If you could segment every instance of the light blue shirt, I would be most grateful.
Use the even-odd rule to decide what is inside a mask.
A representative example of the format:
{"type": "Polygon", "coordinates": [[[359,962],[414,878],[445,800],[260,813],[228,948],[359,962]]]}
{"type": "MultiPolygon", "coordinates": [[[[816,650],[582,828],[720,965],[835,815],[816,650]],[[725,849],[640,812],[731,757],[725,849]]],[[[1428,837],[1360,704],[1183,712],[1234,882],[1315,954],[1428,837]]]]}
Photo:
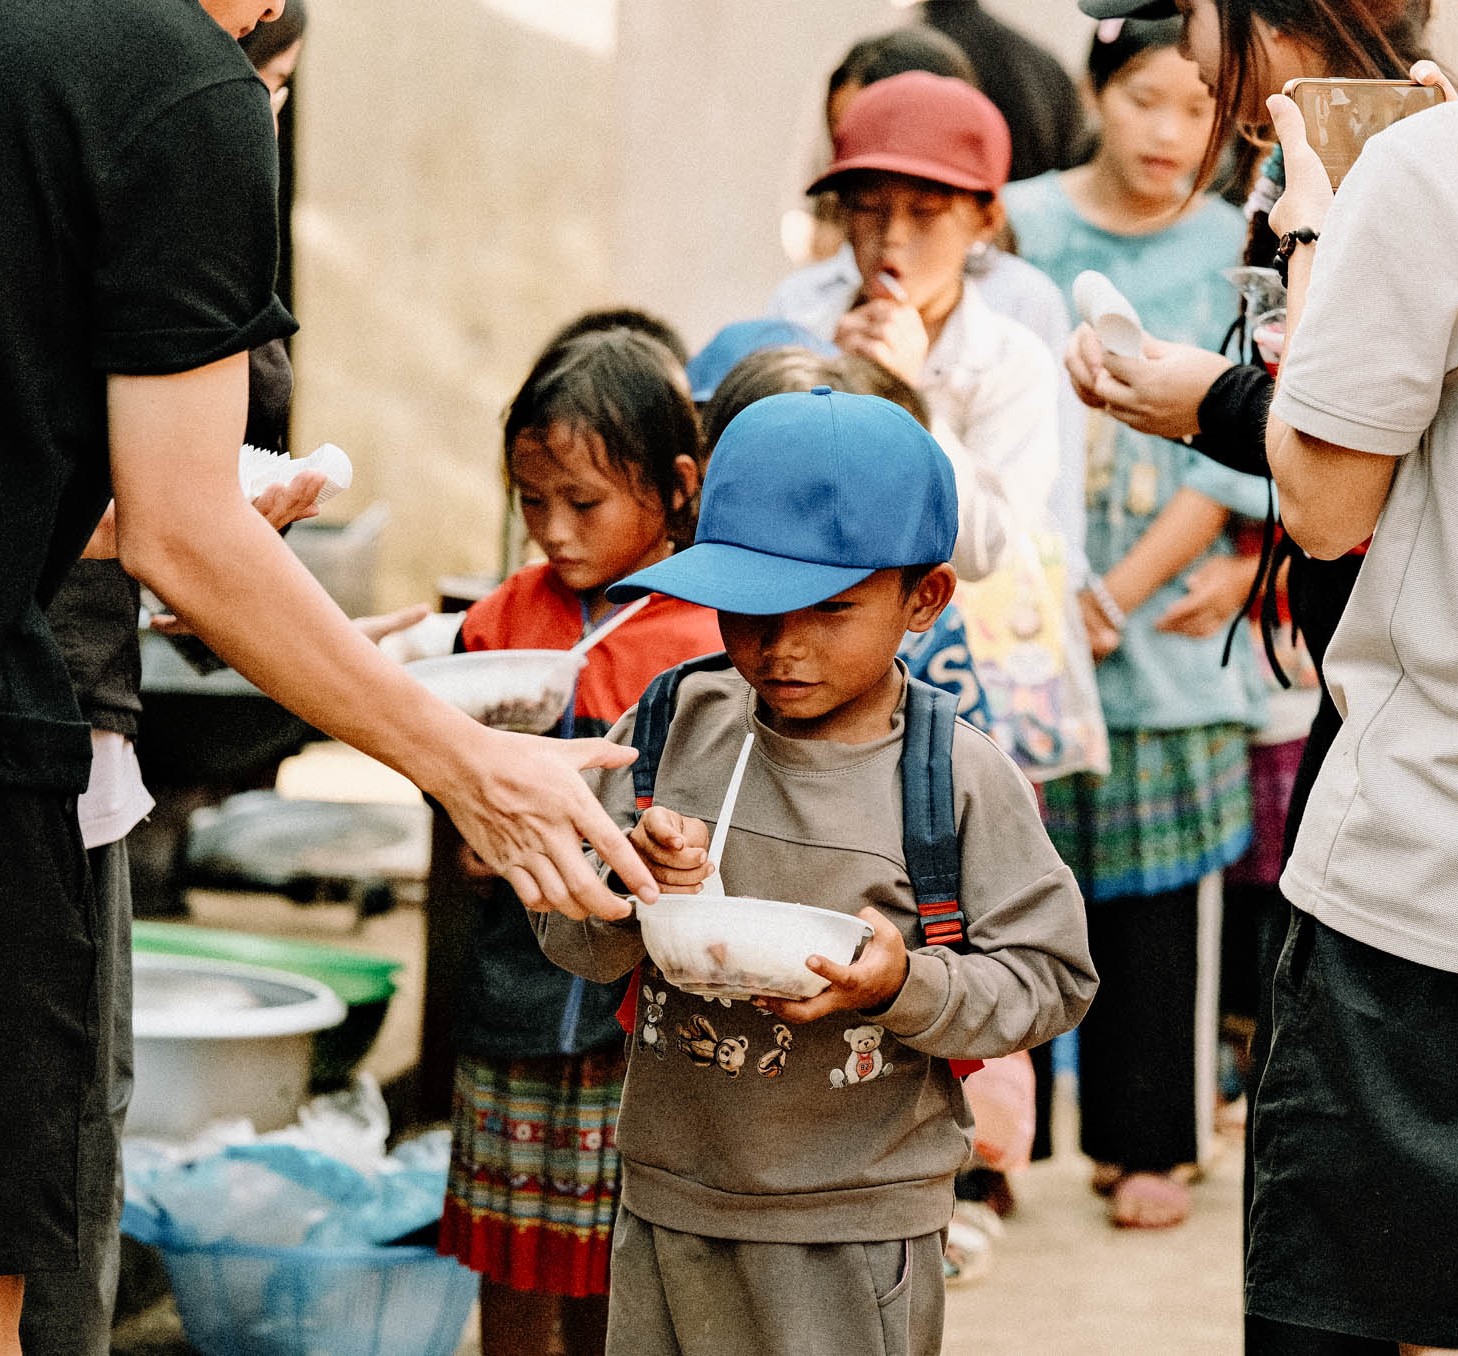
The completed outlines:
{"type": "MultiPolygon", "coordinates": [[[[1119,235],[1097,228],[1080,215],[1062,187],[1060,172],[1008,185],[1003,196],[1024,257],[1054,279],[1071,303],[1072,280],[1087,268],[1104,273],[1135,307],[1148,334],[1164,339],[1217,349],[1237,307],[1237,295],[1220,271],[1239,262],[1247,226],[1239,210],[1211,196],[1167,229],[1143,235],[1119,235]]],[[[1153,627],[1170,605],[1186,595],[1184,578],[1212,555],[1232,553],[1224,537],[1177,578],[1167,583],[1129,617],[1121,646],[1096,669],[1108,728],[1178,729],[1231,721],[1260,726],[1265,702],[1246,628],[1237,635],[1229,667],[1220,667],[1226,631],[1201,639],[1158,632],[1153,627]]],[[[1136,432],[1099,413],[1089,417],[1086,549],[1091,568],[1101,574],[1123,558],[1179,488],[1191,488],[1244,516],[1263,519],[1267,508],[1267,481],[1226,469],[1181,443],[1136,432]]]]}

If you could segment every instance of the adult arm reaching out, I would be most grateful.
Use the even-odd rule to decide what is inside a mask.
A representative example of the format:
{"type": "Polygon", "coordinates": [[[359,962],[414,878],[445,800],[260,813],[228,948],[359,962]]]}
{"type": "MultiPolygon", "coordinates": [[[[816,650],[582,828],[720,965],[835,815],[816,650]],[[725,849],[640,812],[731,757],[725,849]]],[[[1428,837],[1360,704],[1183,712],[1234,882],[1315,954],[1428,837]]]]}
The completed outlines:
{"type": "Polygon", "coordinates": [[[599,881],[580,851],[584,838],[640,898],[657,897],[652,877],[578,775],[583,768],[631,762],[632,751],[600,740],[556,741],[489,730],[427,693],[354,628],[239,490],[236,465],[247,395],[247,358],[241,353],[201,368],[166,376],[111,376],[108,380],[109,435],[118,549],[124,566],[170,603],[178,615],[233,667],[316,727],[397,769],[442,803],[472,847],[506,879],[528,907],[574,916],[622,917],[628,907],[599,881]],[[185,486],[190,512],[177,513],[179,486],[185,486]]]}

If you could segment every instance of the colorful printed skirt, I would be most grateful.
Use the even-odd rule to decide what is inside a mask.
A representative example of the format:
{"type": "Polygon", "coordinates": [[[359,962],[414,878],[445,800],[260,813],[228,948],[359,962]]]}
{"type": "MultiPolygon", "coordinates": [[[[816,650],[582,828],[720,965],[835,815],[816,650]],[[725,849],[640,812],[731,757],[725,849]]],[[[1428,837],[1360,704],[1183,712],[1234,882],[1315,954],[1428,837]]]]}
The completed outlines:
{"type": "Polygon", "coordinates": [[[618,1194],[619,1164],[614,1133],[626,1064],[616,1050],[571,1056],[498,1061],[461,1056],[456,1069],[451,1160],[439,1249],[492,1281],[516,1289],[578,1298],[607,1293],[611,1235],[618,1194]]]}
{"type": "Polygon", "coordinates": [[[1045,784],[1046,824],[1056,849],[1073,870],[1089,900],[1161,894],[1178,889],[1239,859],[1252,838],[1246,727],[1234,723],[1168,731],[1109,731],[1111,770],[1103,779],[1081,774],[1045,784]]]}

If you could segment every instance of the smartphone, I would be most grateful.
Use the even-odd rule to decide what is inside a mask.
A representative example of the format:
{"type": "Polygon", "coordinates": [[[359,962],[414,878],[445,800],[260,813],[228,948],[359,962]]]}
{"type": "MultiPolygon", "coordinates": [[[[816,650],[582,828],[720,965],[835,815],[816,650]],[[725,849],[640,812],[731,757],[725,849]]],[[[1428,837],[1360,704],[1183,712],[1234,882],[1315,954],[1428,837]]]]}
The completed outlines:
{"type": "Polygon", "coordinates": [[[1300,78],[1287,81],[1283,92],[1296,102],[1302,114],[1309,143],[1319,154],[1334,189],[1340,185],[1370,137],[1403,118],[1443,102],[1442,89],[1402,80],[1328,79],[1300,78]]]}

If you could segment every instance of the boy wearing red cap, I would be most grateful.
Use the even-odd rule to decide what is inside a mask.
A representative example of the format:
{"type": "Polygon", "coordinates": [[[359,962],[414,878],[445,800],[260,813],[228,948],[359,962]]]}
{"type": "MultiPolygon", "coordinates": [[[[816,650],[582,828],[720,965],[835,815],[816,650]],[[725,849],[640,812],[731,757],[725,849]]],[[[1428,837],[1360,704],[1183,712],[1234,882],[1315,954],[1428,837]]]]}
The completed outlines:
{"type": "Polygon", "coordinates": [[[987,307],[967,272],[968,251],[996,235],[1004,219],[998,193],[1007,180],[1012,147],[1006,123],[987,97],[959,79],[913,71],[875,82],[856,95],[836,128],[834,162],[808,191],[836,190],[848,210],[847,233],[860,275],[859,286],[841,276],[809,279],[810,269],[785,281],[771,308],[838,345],[876,361],[919,387],[938,419],[973,453],[999,473],[1013,507],[1029,531],[1049,527],[1049,501],[1059,472],[1057,417],[1058,379],[1054,357],[1031,330],[987,307]]]}
{"type": "Polygon", "coordinates": [[[741,1000],[748,978],[718,942],[703,949],[703,981],[723,997],[709,1006],[647,963],[639,924],[537,920],[545,954],[587,978],[614,979],[644,961],[617,1137],[624,1182],[613,1245],[608,1356],[790,1356],[820,1351],[934,1356],[941,1350],[943,1235],[953,1207],[952,1180],[970,1151],[970,1117],[955,1062],[996,1057],[1043,1041],[1078,1022],[1095,990],[1080,893],[1043,830],[1028,782],[994,744],[954,716],[955,702],[908,679],[895,654],[904,632],[930,627],[955,584],[947,563],[959,525],[953,469],[933,438],[904,410],[883,400],[817,388],[754,401],[724,429],[707,473],[695,545],[610,587],[615,602],[653,590],[716,608],[727,654],[660,676],[608,737],[640,750],[636,769],[594,779],[596,793],[667,889],[693,892],[710,873],[704,849],[738,758],[744,774],[720,861],[727,913],[752,898],[798,902],[861,918],[872,932],[847,965],[810,955],[811,997],[741,1000]]]}

